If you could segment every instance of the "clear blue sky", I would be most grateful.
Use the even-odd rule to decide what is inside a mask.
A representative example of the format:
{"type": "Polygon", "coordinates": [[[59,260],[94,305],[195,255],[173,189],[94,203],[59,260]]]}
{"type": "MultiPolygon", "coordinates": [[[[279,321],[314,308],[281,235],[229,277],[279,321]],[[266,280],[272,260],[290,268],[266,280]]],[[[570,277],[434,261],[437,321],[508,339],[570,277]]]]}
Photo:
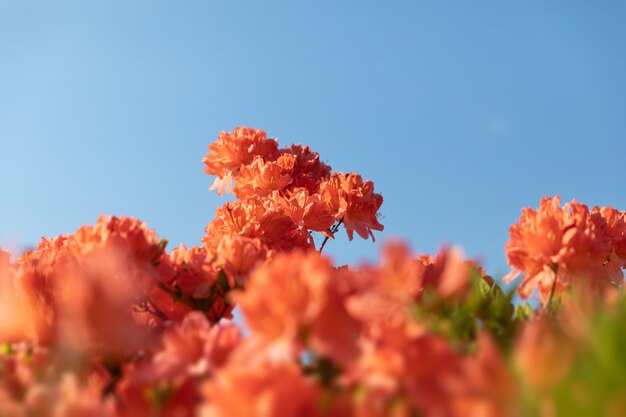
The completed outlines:
{"type": "Polygon", "coordinates": [[[207,190],[213,179],[203,174],[201,158],[220,131],[244,125],[262,128],[284,145],[296,142],[312,146],[335,170],[358,172],[373,180],[385,199],[382,209],[385,231],[376,243],[335,241],[327,247],[340,263],[374,257],[379,242],[396,235],[410,242],[416,251],[432,252],[445,242],[462,245],[470,256],[481,255],[492,272],[506,272],[503,245],[523,206],[537,206],[541,196],[560,194],[593,205],[612,205],[626,210],[626,1],[469,1],[233,1],[53,1],[0,0],[0,245],[34,245],[40,237],[72,232],[82,224],[93,223],[100,213],[132,215],[141,218],[174,245],[198,243],[221,198],[207,190]]]}

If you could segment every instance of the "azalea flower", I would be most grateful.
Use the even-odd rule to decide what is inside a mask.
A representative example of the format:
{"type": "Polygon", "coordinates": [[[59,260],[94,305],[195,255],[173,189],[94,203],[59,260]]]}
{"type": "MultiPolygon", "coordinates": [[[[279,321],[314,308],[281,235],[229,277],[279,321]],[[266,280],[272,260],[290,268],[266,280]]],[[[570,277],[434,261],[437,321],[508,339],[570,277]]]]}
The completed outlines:
{"type": "Polygon", "coordinates": [[[278,156],[278,142],[274,139],[268,139],[264,130],[242,127],[238,127],[230,133],[222,132],[216,141],[209,145],[209,152],[204,156],[205,173],[218,176],[209,190],[217,189],[218,194],[232,191],[232,179],[238,176],[242,166],[249,165],[257,156],[267,161],[274,161],[278,156]]]}
{"type": "Polygon", "coordinates": [[[271,342],[291,348],[295,354],[307,345],[319,354],[334,357],[341,361],[350,355],[359,326],[359,322],[349,314],[344,305],[346,297],[345,289],[328,260],[315,252],[295,251],[291,253],[277,255],[271,262],[256,269],[251,275],[244,290],[233,294],[233,300],[238,303],[243,313],[248,327],[256,334],[271,342]]]}
{"type": "Polygon", "coordinates": [[[378,220],[378,212],[383,202],[382,195],[374,193],[374,184],[370,181],[363,181],[361,176],[353,173],[346,175],[342,173],[333,173],[329,179],[320,183],[320,194],[334,213],[336,220],[343,222],[350,240],[352,240],[355,230],[364,240],[371,236],[375,240],[372,230],[383,231],[384,227],[378,220]]]}
{"type": "Polygon", "coordinates": [[[612,247],[602,215],[597,211],[590,212],[588,207],[575,201],[560,207],[560,197],[547,197],[541,200],[539,209],[524,208],[519,223],[510,226],[510,240],[505,245],[508,262],[515,269],[503,279],[510,283],[519,273],[523,272],[523,277],[519,289],[520,297],[527,298],[535,288],[539,289],[542,300],[546,303],[551,293],[560,294],[570,283],[579,283],[599,291],[623,285],[623,272],[609,261],[612,247]]]}

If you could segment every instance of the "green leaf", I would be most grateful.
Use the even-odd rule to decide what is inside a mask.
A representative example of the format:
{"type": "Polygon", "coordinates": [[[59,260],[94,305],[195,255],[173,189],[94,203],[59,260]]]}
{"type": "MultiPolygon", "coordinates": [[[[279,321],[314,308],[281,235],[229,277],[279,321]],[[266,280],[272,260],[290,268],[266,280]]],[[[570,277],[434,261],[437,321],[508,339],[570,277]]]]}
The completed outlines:
{"type": "Polygon", "coordinates": [[[534,315],[534,310],[527,301],[522,304],[520,304],[516,306],[514,317],[515,319],[520,321],[524,320],[528,320],[532,318],[534,315]]]}

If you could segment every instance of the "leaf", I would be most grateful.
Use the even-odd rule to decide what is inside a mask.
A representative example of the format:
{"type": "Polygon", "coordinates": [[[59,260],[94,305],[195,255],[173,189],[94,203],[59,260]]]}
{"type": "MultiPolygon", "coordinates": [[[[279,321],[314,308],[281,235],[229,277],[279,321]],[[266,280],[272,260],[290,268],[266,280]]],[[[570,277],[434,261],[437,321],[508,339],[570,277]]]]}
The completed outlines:
{"type": "Polygon", "coordinates": [[[527,320],[531,319],[534,315],[534,311],[533,309],[528,302],[524,302],[523,304],[520,304],[516,306],[514,317],[515,319],[520,321],[527,320]]]}

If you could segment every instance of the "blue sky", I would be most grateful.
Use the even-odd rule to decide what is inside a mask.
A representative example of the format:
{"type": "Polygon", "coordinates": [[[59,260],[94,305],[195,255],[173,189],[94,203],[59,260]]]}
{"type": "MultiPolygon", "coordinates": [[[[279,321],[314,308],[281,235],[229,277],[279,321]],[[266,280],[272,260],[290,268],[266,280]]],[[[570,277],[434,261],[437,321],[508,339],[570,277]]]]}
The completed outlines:
{"type": "Polygon", "coordinates": [[[357,172],[373,180],[385,199],[382,223],[387,227],[376,242],[340,239],[327,247],[340,264],[375,257],[380,242],[395,236],[407,240],[417,252],[433,252],[444,242],[461,245],[470,256],[481,256],[492,273],[507,272],[503,246],[523,206],[537,206],[541,196],[560,194],[586,203],[626,208],[626,24],[626,1],[527,1],[523,2],[361,1],[82,1],[39,2],[0,0],[0,246],[34,245],[41,237],[73,232],[79,225],[93,223],[100,213],[132,215],[141,218],[174,244],[197,244],[216,207],[226,201],[207,190],[213,180],[202,172],[201,158],[220,131],[244,125],[262,128],[285,145],[296,142],[309,145],[336,170],[357,172]]]}

